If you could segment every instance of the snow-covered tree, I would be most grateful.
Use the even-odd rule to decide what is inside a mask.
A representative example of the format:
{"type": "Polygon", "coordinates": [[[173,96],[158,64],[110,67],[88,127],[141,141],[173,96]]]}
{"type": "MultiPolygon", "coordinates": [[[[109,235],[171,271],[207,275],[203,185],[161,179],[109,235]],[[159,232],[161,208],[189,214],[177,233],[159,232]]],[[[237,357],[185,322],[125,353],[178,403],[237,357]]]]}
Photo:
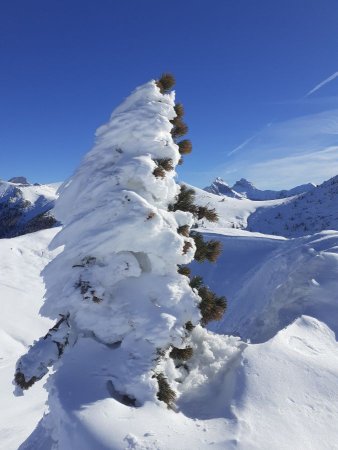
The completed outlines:
{"type": "Polygon", "coordinates": [[[55,320],[56,324],[45,336],[36,342],[18,362],[15,377],[16,384],[22,389],[28,388],[47,373],[50,366],[54,365],[55,372],[49,381],[50,403],[55,404],[56,377],[67,352],[84,357],[92,342],[112,353],[111,363],[96,358],[88,351],[96,371],[95,383],[107,382],[106,396],[111,395],[126,404],[141,405],[145,402],[162,400],[172,407],[176,396],[178,375],[182,378],[187,367],[182,361],[188,360],[193,353],[192,331],[200,322],[203,326],[210,320],[218,319],[225,309],[225,300],[217,297],[199,280],[190,279],[187,265],[197,252],[202,260],[214,260],[220,248],[214,241],[204,242],[202,236],[190,231],[195,219],[218,220],[214,210],[195,206],[193,191],[175,182],[175,168],[181,159],[181,155],[191,152],[191,144],[189,140],[177,141],[188,130],[182,119],[183,106],[175,103],[174,92],[170,92],[174,79],[167,74],[157,81],[152,81],[136,89],[112,114],[108,122],[97,130],[95,144],[73,177],[62,186],[55,213],[64,225],[52,243],[53,248],[60,247],[60,253],[47,267],[43,273],[47,291],[41,314],[55,320]]]}

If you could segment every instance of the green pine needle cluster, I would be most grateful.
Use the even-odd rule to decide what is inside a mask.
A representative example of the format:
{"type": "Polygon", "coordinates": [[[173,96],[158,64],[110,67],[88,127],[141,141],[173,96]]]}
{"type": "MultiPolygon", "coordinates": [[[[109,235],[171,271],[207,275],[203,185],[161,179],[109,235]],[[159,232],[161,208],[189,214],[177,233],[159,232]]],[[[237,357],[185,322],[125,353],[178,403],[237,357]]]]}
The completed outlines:
{"type": "Polygon", "coordinates": [[[156,83],[162,94],[168,93],[173,87],[175,85],[176,81],[174,76],[170,73],[163,73],[160,79],[156,81],[156,83]]]}
{"type": "Polygon", "coordinates": [[[194,240],[196,245],[195,260],[199,262],[203,262],[207,260],[210,262],[216,262],[218,258],[221,253],[221,244],[219,241],[211,239],[212,240],[205,241],[202,234],[194,231],[189,234],[194,240]]]}
{"type": "MultiPolygon", "coordinates": [[[[226,298],[218,296],[205,285],[201,277],[191,277],[191,271],[189,267],[180,264],[177,269],[180,275],[188,277],[190,285],[200,297],[199,307],[201,315],[201,325],[206,326],[210,321],[220,320],[226,308],[226,298]]],[[[168,206],[168,211],[181,211],[190,212],[196,220],[206,219],[211,222],[218,222],[218,216],[216,211],[206,206],[199,206],[195,204],[195,191],[182,183],[180,191],[176,198],[175,203],[168,206]]],[[[196,246],[195,259],[199,262],[208,261],[215,262],[220,254],[221,250],[221,243],[215,240],[204,241],[202,234],[192,231],[189,225],[178,226],[177,233],[182,236],[193,238],[196,246]]],[[[182,155],[190,154],[192,150],[192,143],[189,139],[177,140],[188,132],[188,126],[183,122],[184,108],[181,103],[177,103],[174,108],[177,116],[171,122],[173,126],[171,132],[173,138],[178,147],[181,158],[179,165],[183,162],[182,155]]],[[[172,409],[177,396],[163,373],[154,374],[158,384],[157,398],[168,405],[172,409]]],[[[188,367],[184,362],[190,359],[193,354],[193,349],[188,345],[184,348],[171,347],[169,355],[174,360],[178,367],[183,366],[188,367]]],[[[167,172],[173,170],[173,161],[169,159],[155,159],[156,166],[153,172],[155,177],[165,178],[167,172]]],[[[156,83],[162,93],[168,93],[176,83],[173,75],[165,73],[156,83]]],[[[197,325],[188,320],[185,325],[186,338],[197,325]]],[[[185,241],[181,252],[185,255],[192,246],[191,241],[185,241]]],[[[161,351],[159,358],[165,358],[168,348],[161,351]]]]}
{"type": "Polygon", "coordinates": [[[169,210],[174,211],[180,210],[192,213],[197,220],[200,220],[204,218],[212,222],[218,222],[218,215],[213,207],[212,209],[205,206],[198,206],[194,203],[195,199],[195,191],[182,183],[180,192],[177,197],[175,204],[169,205],[169,210]]]}
{"type": "Polygon", "coordinates": [[[202,299],[199,305],[202,317],[201,324],[202,326],[206,326],[209,322],[214,321],[218,321],[222,318],[227,306],[227,299],[223,296],[218,296],[213,292],[205,285],[203,284],[203,280],[200,276],[196,276],[191,279],[190,284],[192,288],[197,290],[198,294],[202,299]]]}
{"type": "Polygon", "coordinates": [[[168,408],[171,409],[173,408],[175,400],[176,400],[176,394],[171,388],[166,377],[165,377],[163,373],[159,373],[154,376],[157,380],[158,386],[157,398],[167,404],[168,408]]]}

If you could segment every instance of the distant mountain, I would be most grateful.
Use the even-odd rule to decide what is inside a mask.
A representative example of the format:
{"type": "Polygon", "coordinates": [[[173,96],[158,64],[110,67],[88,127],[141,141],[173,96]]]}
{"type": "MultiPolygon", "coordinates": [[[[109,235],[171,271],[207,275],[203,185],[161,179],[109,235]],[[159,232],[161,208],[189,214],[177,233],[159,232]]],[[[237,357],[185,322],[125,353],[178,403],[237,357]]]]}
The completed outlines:
{"type": "Polygon", "coordinates": [[[8,180],[8,182],[23,185],[27,185],[31,184],[27,181],[26,177],[20,176],[16,177],[14,177],[8,180]]]}
{"type": "Polygon", "coordinates": [[[243,197],[242,195],[234,191],[222,178],[218,177],[217,177],[210,186],[206,187],[204,190],[211,193],[218,195],[224,195],[233,198],[238,198],[238,199],[243,197]]]}
{"type": "Polygon", "coordinates": [[[310,191],[317,186],[312,183],[304,184],[288,190],[275,191],[273,190],[261,190],[257,188],[250,182],[243,178],[242,178],[233,185],[232,190],[236,191],[246,198],[253,200],[273,200],[278,199],[285,198],[296,195],[306,192],[310,191]]]}
{"type": "Polygon", "coordinates": [[[13,177],[8,182],[0,180],[0,238],[8,238],[36,231],[54,226],[57,222],[51,211],[54,206],[58,184],[42,185],[35,184],[35,185],[30,184],[25,177],[13,177]]]}
{"type": "Polygon", "coordinates": [[[275,206],[258,208],[248,219],[248,230],[288,237],[297,237],[312,234],[324,230],[338,230],[338,175],[309,191],[275,206]]]}
{"type": "Polygon", "coordinates": [[[212,184],[204,189],[205,191],[213,193],[217,195],[223,195],[234,198],[245,198],[258,201],[281,199],[308,192],[317,187],[312,183],[304,184],[288,190],[282,190],[278,191],[272,190],[261,190],[257,188],[249,181],[243,178],[238,181],[231,187],[221,178],[216,178],[212,184]]]}

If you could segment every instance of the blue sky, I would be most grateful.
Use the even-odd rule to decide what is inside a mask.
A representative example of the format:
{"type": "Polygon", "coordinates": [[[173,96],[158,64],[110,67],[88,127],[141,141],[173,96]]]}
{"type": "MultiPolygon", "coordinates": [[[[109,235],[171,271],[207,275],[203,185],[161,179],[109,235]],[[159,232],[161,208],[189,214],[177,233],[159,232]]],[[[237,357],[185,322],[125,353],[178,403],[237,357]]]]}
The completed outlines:
{"type": "Polygon", "coordinates": [[[338,96],[338,78],[333,77],[338,70],[338,4],[336,0],[172,0],[166,3],[155,0],[4,0],[0,7],[0,129],[0,179],[24,174],[33,182],[47,182],[63,180],[70,176],[92,144],[95,129],[107,120],[113,108],[137,86],[166,71],[174,72],[177,80],[177,98],[184,103],[194,151],[179,170],[180,178],[202,188],[219,175],[230,183],[241,177],[249,178],[262,188],[284,188],[308,181],[320,182],[338,173],[338,96]],[[310,94],[313,89],[330,77],[330,81],[310,94]]]}

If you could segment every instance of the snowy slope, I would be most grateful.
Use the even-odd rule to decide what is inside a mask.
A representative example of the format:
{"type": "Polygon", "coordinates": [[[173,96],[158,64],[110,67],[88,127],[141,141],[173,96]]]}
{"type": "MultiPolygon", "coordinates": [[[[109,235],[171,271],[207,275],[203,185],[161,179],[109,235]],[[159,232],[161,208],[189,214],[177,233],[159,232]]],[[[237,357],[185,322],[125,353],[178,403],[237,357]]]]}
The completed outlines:
{"type": "Polygon", "coordinates": [[[12,237],[50,227],[55,225],[56,222],[51,212],[57,197],[56,192],[59,185],[58,183],[43,185],[33,185],[26,183],[25,184],[13,182],[8,182],[0,180],[0,238],[7,237],[12,237]]]}
{"type": "Polygon", "coordinates": [[[257,210],[248,220],[248,230],[291,237],[303,236],[315,233],[324,230],[338,230],[338,175],[306,193],[289,199],[284,203],[268,208],[265,207],[257,210]]]}
{"type": "Polygon", "coordinates": [[[46,333],[50,325],[50,321],[38,315],[44,293],[44,287],[39,273],[55,254],[46,249],[50,241],[59,229],[55,228],[10,239],[0,239],[0,303],[1,307],[0,322],[0,375],[1,397],[0,420],[0,449],[7,450],[15,450],[28,436],[34,429],[44,410],[44,405],[47,395],[42,385],[33,387],[31,391],[24,397],[17,398],[13,394],[14,387],[12,383],[17,358],[26,350],[27,346],[42,334],[46,333]]]}

